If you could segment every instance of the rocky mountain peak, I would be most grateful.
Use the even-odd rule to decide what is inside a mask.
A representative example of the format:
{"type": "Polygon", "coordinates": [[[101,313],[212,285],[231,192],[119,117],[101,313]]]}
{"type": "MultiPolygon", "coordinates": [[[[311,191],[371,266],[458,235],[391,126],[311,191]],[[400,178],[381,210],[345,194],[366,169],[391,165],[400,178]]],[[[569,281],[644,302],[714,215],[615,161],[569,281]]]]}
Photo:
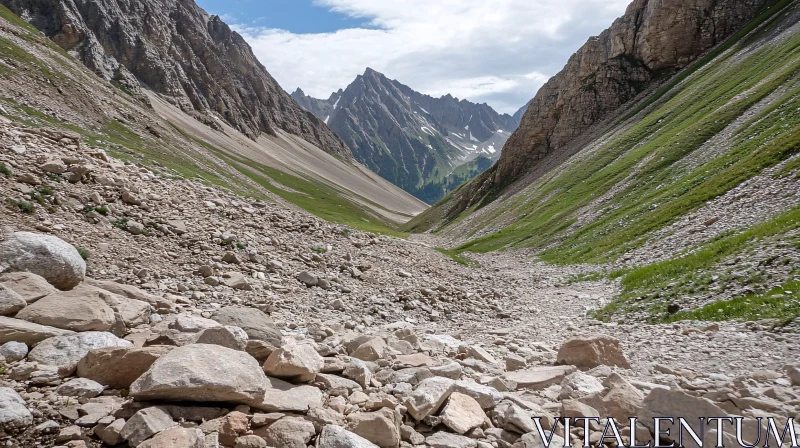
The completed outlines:
{"type": "Polygon", "coordinates": [[[292,95],[298,103],[324,121],[347,143],[358,160],[383,177],[423,200],[432,203],[465,180],[465,176],[458,176],[459,181],[446,180],[446,188],[441,182],[465,164],[483,158],[481,162],[461,170],[474,174],[487,168],[500,155],[500,149],[519,122],[507,114],[499,114],[486,104],[477,104],[448,95],[436,98],[421,93],[369,67],[347,87],[331,95],[327,101],[311,98],[297,91],[292,95]]]}
{"type": "Polygon", "coordinates": [[[218,122],[223,121],[253,139],[263,133],[273,135],[280,130],[299,136],[333,154],[349,160],[353,156],[343,142],[318,119],[298,106],[259,62],[244,39],[217,16],[209,15],[190,0],[173,1],[161,0],[1,0],[2,4],[37,27],[55,42],[105,79],[115,81],[135,91],[142,87],[151,90],[212,127],[220,128],[218,122]]]}
{"type": "Polygon", "coordinates": [[[681,69],[727,38],[754,18],[766,0],[734,0],[723,4],[714,0],[696,0],[690,8],[683,0],[666,0],[662,1],[634,0],[627,9],[626,13],[598,36],[590,38],[569,60],[564,68],[541,88],[526,109],[528,113],[517,112],[522,124],[508,141],[498,162],[468,187],[448,212],[450,217],[487,198],[494,198],[513,182],[534,171],[547,159],[554,157],[564,160],[563,148],[590,128],[608,118],[623,105],[653,84],[663,75],[681,69]]]}

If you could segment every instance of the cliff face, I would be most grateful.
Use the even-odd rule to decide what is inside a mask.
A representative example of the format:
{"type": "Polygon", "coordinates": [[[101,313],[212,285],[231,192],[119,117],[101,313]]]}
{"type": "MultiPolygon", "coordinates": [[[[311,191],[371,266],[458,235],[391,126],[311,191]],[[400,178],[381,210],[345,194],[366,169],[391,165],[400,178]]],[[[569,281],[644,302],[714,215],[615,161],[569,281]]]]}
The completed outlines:
{"type": "Polygon", "coordinates": [[[565,67],[541,88],[524,113],[520,126],[507,142],[497,163],[463,189],[446,214],[451,217],[482,200],[490,193],[496,194],[531,170],[546,157],[558,151],[596,123],[606,118],[648,86],[656,76],[684,67],[724,40],[753,19],[767,0],[732,0],[721,2],[714,0],[635,0],[628,8],[624,16],[616,20],[610,28],[590,40],[571,57],[565,67]]]}
{"type": "Polygon", "coordinates": [[[231,29],[218,17],[209,15],[190,0],[0,0],[7,7],[42,31],[55,42],[103,78],[116,81],[134,91],[141,85],[156,92],[213,127],[220,118],[252,139],[262,133],[273,134],[279,129],[301,137],[330,153],[349,159],[353,157],[342,141],[318,119],[297,105],[258,61],[243,38],[231,29]]]}
{"type": "Polygon", "coordinates": [[[310,98],[300,88],[291,95],[296,101],[331,127],[351,148],[356,159],[386,179],[425,202],[435,203],[464,180],[469,179],[499,157],[501,148],[518,124],[512,116],[498,113],[486,104],[477,104],[448,95],[438,98],[422,94],[369,68],[344,90],[334,93],[326,100],[310,98]],[[455,169],[479,158],[483,160],[453,177],[446,179],[455,169]]]}

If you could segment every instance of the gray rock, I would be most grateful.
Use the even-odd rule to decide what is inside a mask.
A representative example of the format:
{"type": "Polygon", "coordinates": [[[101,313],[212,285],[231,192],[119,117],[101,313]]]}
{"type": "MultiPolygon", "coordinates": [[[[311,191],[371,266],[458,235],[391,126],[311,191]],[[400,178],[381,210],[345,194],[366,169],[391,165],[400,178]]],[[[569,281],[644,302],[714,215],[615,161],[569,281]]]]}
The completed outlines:
{"type": "Polygon", "coordinates": [[[287,417],[277,421],[268,427],[263,432],[259,430],[259,434],[263,437],[268,446],[291,448],[306,448],[308,443],[316,433],[313,423],[298,417],[287,417]]]}
{"type": "Polygon", "coordinates": [[[317,439],[316,448],[378,448],[378,446],[367,440],[339,426],[331,425],[327,425],[322,430],[317,439]]]}
{"type": "Polygon", "coordinates": [[[28,356],[28,360],[42,365],[56,367],[70,372],[74,370],[77,364],[90,350],[109,347],[125,347],[133,345],[128,341],[118,338],[111,333],[97,332],[86,332],[77,334],[54,337],[44,340],[31,350],[28,356]]]}
{"type": "Polygon", "coordinates": [[[128,420],[120,431],[120,435],[123,439],[128,441],[131,446],[136,446],[156,434],[176,425],[170,414],[159,407],[150,407],[137,412],[128,420]]]}
{"type": "Polygon", "coordinates": [[[278,379],[267,377],[266,385],[267,387],[264,397],[261,401],[250,403],[251,406],[264,411],[271,412],[307,412],[310,408],[321,407],[323,400],[323,393],[316,387],[308,385],[294,385],[278,379]]]}
{"type": "Polygon", "coordinates": [[[459,435],[440,431],[426,438],[425,441],[426,445],[432,448],[473,448],[477,447],[477,443],[475,440],[459,435]]]}
{"type": "Polygon", "coordinates": [[[57,291],[57,289],[48,283],[47,280],[40,276],[29,272],[11,272],[0,275],[0,283],[17,293],[28,303],[32,303],[48,295],[57,291]]]}
{"type": "Polygon", "coordinates": [[[0,283],[0,315],[4,316],[13,315],[24,308],[27,304],[23,297],[18,294],[11,289],[0,283]]]}
{"type": "Polygon", "coordinates": [[[275,325],[270,317],[260,310],[253,308],[247,308],[227,307],[221,309],[212,316],[212,319],[223,325],[235,326],[243,329],[247,334],[250,339],[265,341],[279,347],[282,341],[282,336],[279,329],[275,325]]]}
{"type": "Polygon", "coordinates": [[[297,280],[309,287],[316,286],[318,285],[319,281],[318,277],[313,275],[306,271],[301,271],[296,277],[297,280]]]}
{"type": "Polygon", "coordinates": [[[205,438],[203,432],[197,428],[172,427],[160,433],[136,447],[138,448],[204,448],[205,442],[205,438]]]}
{"type": "Polygon", "coordinates": [[[192,344],[174,349],[154,362],[150,369],[131,385],[130,393],[134,398],[185,401],[226,402],[246,404],[263,401],[266,390],[267,379],[256,360],[244,352],[215,345],[201,344],[192,344]]]}
{"type": "Polygon", "coordinates": [[[19,429],[33,424],[33,417],[31,413],[27,408],[24,401],[13,389],[6,387],[0,387],[0,427],[12,429],[19,429]]]}
{"type": "Polygon", "coordinates": [[[427,416],[437,411],[447,399],[455,387],[455,382],[449,379],[440,377],[432,377],[424,380],[420,382],[409,397],[406,403],[409,412],[417,421],[421,421],[427,416]]]}
{"type": "Polygon", "coordinates": [[[194,343],[201,344],[206,344],[217,345],[236,350],[244,351],[247,346],[248,338],[246,333],[240,328],[232,326],[219,326],[217,327],[205,329],[199,332],[194,340],[194,343]]]}
{"type": "Polygon", "coordinates": [[[266,374],[275,377],[289,380],[290,381],[304,383],[313,381],[324,365],[324,360],[310,344],[299,344],[295,345],[287,345],[272,352],[264,364],[263,368],[266,374]]]}
{"type": "Polygon", "coordinates": [[[43,298],[28,306],[17,314],[17,318],[43,325],[75,331],[106,331],[111,329],[115,322],[114,311],[105,303],[103,295],[110,295],[106,292],[89,286],[81,285],[70,291],[59,291],[43,298]]]}
{"type": "Polygon", "coordinates": [[[159,357],[169,352],[174,347],[162,346],[137,347],[130,346],[126,347],[114,347],[91,350],[80,360],[77,366],[77,376],[90,379],[114,389],[127,389],[138,378],[148,370],[159,357]]]}
{"type": "Polygon", "coordinates": [[[0,343],[4,343],[12,341],[22,342],[29,346],[33,346],[42,341],[49,338],[72,334],[74,332],[37,324],[18,319],[0,316],[0,343]]]}
{"type": "Polygon", "coordinates": [[[105,387],[97,382],[83,378],[75,378],[59,386],[55,391],[58,395],[81,398],[93,398],[101,394],[105,387]]]}
{"type": "Polygon", "coordinates": [[[7,237],[5,241],[0,242],[0,272],[10,272],[27,271],[41,276],[58,289],[66,290],[77,286],[84,278],[86,270],[86,264],[78,252],[76,248],[57,237],[26,232],[15,232],[7,237]]]}
{"type": "Polygon", "coordinates": [[[7,363],[14,362],[25,358],[29,352],[28,348],[26,344],[20,342],[10,341],[0,346],[0,357],[3,357],[7,363]]]}

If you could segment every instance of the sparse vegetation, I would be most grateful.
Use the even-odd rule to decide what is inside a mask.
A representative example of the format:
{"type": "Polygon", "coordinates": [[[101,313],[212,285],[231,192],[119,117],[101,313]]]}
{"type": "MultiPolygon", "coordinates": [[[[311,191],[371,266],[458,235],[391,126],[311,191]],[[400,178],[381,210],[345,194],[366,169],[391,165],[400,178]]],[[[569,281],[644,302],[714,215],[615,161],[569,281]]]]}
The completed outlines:
{"type": "Polygon", "coordinates": [[[127,230],[129,219],[124,217],[120,218],[119,218],[112,223],[113,226],[120,229],[125,230],[127,230]]]}
{"type": "Polygon", "coordinates": [[[89,251],[84,248],[75,246],[76,249],[82,258],[84,260],[88,260],[89,256],[89,251]]]}
{"type": "Polygon", "coordinates": [[[19,200],[9,199],[9,201],[12,205],[17,207],[22,213],[28,214],[32,214],[36,211],[36,206],[29,202],[19,200]]]}
{"type": "Polygon", "coordinates": [[[0,164],[0,174],[4,175],[5,176],[10,177],[12,176],[12,172],[5,164],[1,163],[0,164]]]}
{"type": "Polygon", "coordinates": [[[436,248],[435,250],[449,257],[453,261],[464,266],[472,267],[476,267],[481,266],[479,262],[466,256],[463,254],[457,251],[440,248],[436,248]]]}

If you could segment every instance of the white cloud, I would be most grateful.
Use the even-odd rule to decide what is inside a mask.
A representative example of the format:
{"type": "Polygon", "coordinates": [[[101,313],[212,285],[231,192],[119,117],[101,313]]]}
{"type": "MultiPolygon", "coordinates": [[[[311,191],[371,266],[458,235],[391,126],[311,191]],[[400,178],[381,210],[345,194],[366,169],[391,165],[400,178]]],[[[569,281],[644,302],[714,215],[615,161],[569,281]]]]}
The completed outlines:
{"type": "Polygon", "coordinates": [[[315,4],[365,21],[370,28],[345,29],[333,33],[295,34],[283,30],[251,28],[233,25],[253,47],[255,54],[284,88],[291,91],[299,87],[312,96],[327,98],[330,93],[346,86],[368,66],[421,92],[433,95],[449,94],[477,102],[487,102],[501,112],[512,113],[530,99],[549,76],[555,74],[588,37],[601,31],[623,12],[629,0],[315,0],[315,4]]]}

